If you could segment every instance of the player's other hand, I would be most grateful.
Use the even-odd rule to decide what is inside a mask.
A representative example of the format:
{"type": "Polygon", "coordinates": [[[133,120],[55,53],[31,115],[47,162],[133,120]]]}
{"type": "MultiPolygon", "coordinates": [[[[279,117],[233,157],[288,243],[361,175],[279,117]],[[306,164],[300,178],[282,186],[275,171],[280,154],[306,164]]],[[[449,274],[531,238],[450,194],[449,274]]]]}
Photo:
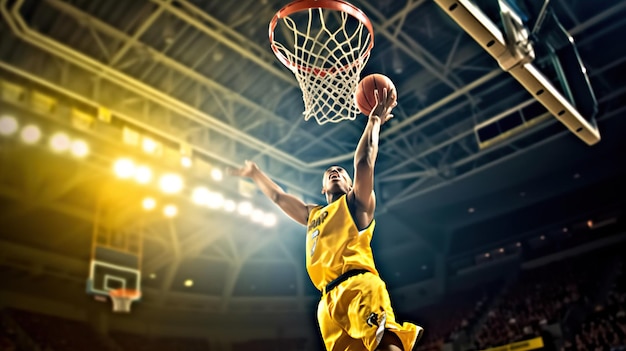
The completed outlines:
{"type": "Polygon", "coordinates": [[[227,173],[234,176],[245,177],[252,177],[254,173],[255,172],[259,170],[258,166],[254,162],[247,160],[246,160],[243,167],[239,168],[229,168],[227,169],[227,173]]]}
{"type": "Polygon", "coordinates": [[[370,114],[370,117],[374,116],[378,116],[381,120],[381,124],[383,124],[389,120],[394,117],[391,113],[392,109],[397,105],[397,97],[394,92],[396,91],[388,92],[386,88],[383,88],[382,96],[379,96],[378,90],[374,90],[374,95],[376,99],[376,105],[374,109],[373,108],[370,114]]]}

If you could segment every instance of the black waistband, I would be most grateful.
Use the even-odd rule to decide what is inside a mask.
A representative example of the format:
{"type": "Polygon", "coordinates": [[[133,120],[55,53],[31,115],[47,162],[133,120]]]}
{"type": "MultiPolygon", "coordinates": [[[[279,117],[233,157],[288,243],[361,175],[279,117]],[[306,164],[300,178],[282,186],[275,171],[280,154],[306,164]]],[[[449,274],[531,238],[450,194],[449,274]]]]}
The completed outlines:
{"type": "Polygon", "coordinates": [[[329,283],[322,292],[324,294],[329,292],[339,285],[339,284],[343,282],[349,278],[357,275],[365,273],[370,271],[363,269],[354,269],[346,272],[342,274],[338,277],[329,283]]]}

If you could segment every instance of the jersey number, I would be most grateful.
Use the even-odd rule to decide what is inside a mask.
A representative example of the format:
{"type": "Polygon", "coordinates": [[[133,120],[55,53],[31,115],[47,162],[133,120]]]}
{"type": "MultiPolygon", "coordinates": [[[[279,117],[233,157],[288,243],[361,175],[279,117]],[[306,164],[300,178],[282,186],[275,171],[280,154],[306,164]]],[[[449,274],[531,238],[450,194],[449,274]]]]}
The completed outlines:
{"type": "Polygon", "coordinates": [[[314,256],[313,255],[315,251],[316,247],[319,237],[320,232],[319,229],[316,229],[312,234],[311,232],[311,237],[312,243],[310,251],[310,256],[314,256]]]}

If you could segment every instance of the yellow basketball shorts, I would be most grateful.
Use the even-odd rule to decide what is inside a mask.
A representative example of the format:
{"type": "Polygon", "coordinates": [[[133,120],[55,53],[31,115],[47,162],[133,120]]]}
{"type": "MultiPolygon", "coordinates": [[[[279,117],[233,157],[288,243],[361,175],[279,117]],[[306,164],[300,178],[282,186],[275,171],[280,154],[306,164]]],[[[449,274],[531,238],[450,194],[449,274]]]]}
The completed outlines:
{"type": "Polygon", "coordinates": [[[386,329],[393,332],[398,336],[403,345],[404,351],[411,351],[417,341],[423,333],[423,329],[416,325],[409,323],[400,324],[395,321],[395,317],[385,283],[377,275],[368,272],[351,277],[329,292],[323,295],[318,306],[317,316],[322,337],[328,351],[374,351],[378,346],[386,329]]]}

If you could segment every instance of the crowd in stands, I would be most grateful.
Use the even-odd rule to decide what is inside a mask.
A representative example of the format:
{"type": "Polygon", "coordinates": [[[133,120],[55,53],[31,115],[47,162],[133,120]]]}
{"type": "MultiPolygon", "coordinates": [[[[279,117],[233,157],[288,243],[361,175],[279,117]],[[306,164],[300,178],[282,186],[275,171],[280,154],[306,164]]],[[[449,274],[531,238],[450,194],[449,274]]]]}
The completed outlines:
{"type": "Polygon", "coordinates": [[[58,317],[12,309],[9,314],[10,316],[33,341],[39,346],[40,350],[45,351],[76,350],[110,351],[110,348],[103,342],[103,338],[98,334],[86,323],[62,318],[58,317]]]}
{"type": "Polygon", "coordinates": [[[15,331],[9,326],[2,322],[0,333],[0,351],[17,351],[16,338],[15,331]]]}
{"type": "MultiPolygon", "coordinates": [[[[624,271],[625,262],[622,245],[522,271],[513,283],[506,285],[500,281],[444,296],[439,303],[411,313],[411,320],[425,327],[426,332],[414,351],[441,351],[446,343],[453,343],[455,350],[482,350],[540,336],[549,344],[549,327],[558,326],[563,335],[558,335],[560,351],[626,351],[626,275],[624,271]],[[461,348],[457,347],[460,334],[468,338],[461,348]]],[[[8,309],[1,316],[0,351],[21,351],[17,335],[23,331],[42,351],[92,350],[97,351],[203,351],[212,349],[207,339],[151,337],[127,333],[114,332],[106,336],[96,333],[87,323],[13,309],[8,309]]],[[[232,351],[254,350],[259,351],[297,351],[310,349],[305,339],[276,339],[272,340],[250,340],[232,344],[232,351]]]]}
{"type": "Polygon", "coordinates": [[[297,351],[301,350],[305,350],[305,345],[307,341],[305,339],[293,338],[283,338],[285,339],[263,340],[251,340],[243,342],[234,343],[232,350],[235,351],[246,351],[250,350],[261,351],[290,350],[297,351]]]}
{"type": "Polygon", "coordinates": [[[162,337],[155,338],[141,335],[118,332],[113,332],[110,336],[123,350],[144,351],[208,351],[210,348],[207,340],[203,339],[186,338],[162,337]]]}
{"type": "Polygon", "coordinates": [[[623,259],[618,262],[616,269],[616,278],[609,291],[605,301],[596,305],[593,312],[584,320],[580,326],[571,337],[565,340],[562,351],[626,351],[626,274],[624,271],[624,261],[623,259]]]}
{"type": "Polygon", "coordinates": [[[585,284],[593,283],[592,274],[597,267],[590,266],[581,260],[574,262],[561,262],[527,272],[500,297],[500,302],[488,312],[486,319],[474,337],[477,350],[506,344],[537,336],[539,336],[541,327],[558,322],[570,307],[581,302],[588,297],[587,292],[594,289],[587,289],[585,284]]]}
{"type": "Polygon", "coordinates": [[[493,298],[493,295],[502,283],[500,282],[493,283],[479,286],[469,290],[449,294],[441,299],[441,302],[418,310],[412,313],[411,320],[425,328],[425,333],[415,349],[418,351],[438,351],[458,333],[467,329],[475,323],[478,316],[482,314],[489,301],[493,298]]]}
{"type": "Polygon", "coordinates": [[[626,351],[626,280],[623,270],[623,246],[598,251],[553,263],[523,272],[514,283],[492,301],[486,295],[479,298],[468,293],[463,297],[446,296],[441,303],[416,312],[416,320],[426,328],[426,332],[416,351],[441,351],[445,342],[455,343],[462,334],[470,340],[457,350],[482,350],[542,336],[547,345],[546,350],[551,348],[553,336],[548,326],[556,326],[564,331],[561,351],[626,351]]]}

